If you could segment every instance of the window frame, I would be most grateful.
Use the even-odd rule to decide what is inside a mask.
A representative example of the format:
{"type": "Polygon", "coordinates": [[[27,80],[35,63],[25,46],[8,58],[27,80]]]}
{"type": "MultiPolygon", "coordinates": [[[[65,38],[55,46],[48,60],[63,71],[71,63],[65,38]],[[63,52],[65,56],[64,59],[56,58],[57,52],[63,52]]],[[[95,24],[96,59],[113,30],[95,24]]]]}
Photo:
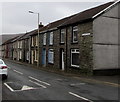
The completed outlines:
{"type": "Polygon", "coordinates": [[[18,43],[20,43],[19,46],[19,48],[22,48],[22,40],[18,43]]]}
{"type": "Polygon", "coordinates": [[[60,30],[60,43],[63,44],[65,43],[65,35],[66,33],[65,33],[65,29],[62,29],[60,30]],[[64,38],[63,37],[64,37],[64,38]],[[62,38],[63,38],[63,39],[62,38]]]}
{"type": "Polygon", "coordinates": [[[53,39],[54,37],[53,32],[50,32],[49,35],[49,45],[53,45],[53,39]]]}
{"type": "Polygon", "coordinates": [[[37,63],[38,59],[38,52],[39,51],[35,50],[35,57],[34,59],[37,63]]]}
{"type": "Polygon", "coordinates": [[[72,54],[76,53],[80,54],[80,53],[79,49],[71,49],[71,67],[75,67],[79,68],[81,66],[79,65],[74,65],[72,62],[72,54]],[[73,52],[73,50],[74,50],[74,51],[73,52]],[[78,51],[77,52],[77,50],[78,50],[78,51]]]}
{"type": "Polygon", "coordinates": [[[35,38],[35,45],[38,46],[38,35],[36,35],[35,38]]]}
{"type": "Polygon", "coordinates": [[[26,60],[29,61],[29,51],[27,51],[26,56],[26,60]]]}
{"type": "Polygon", "coordinates": [[[44,33],[43,36],[43,45],[46,45],[47,39],[46,41],[47,37],[47,33],[44,33]]]}
{"type": "Polygon", "coordinates": [[[33,36],[31,37],[32,41],[32,46],[34,46],[34,37],[33,36]]]}
{"type": "Polygon", "coordinates": [[[53,49],[49,49],[48,52],[48,63],[53,64],[54,64],[54,50],[53,49]],[[50,55],[51,53],[53,57],[52,62],[49,57],[50,57],[50,55]]]}
{"type": "Polygon", "coordinates": [[[72,43],[78,43],[78,26],[73,26],[72,29],[72,43]],[[73,32],[76,32],[77,30],[77,34],[76,36],[77,42],[75,39],[75,33],[73,32]]]}
{"type": "Polygon", "coordinates": [[[22,57],[22,51],[20,49],[19,54],[19,58],[21,61],[22,57]]]}

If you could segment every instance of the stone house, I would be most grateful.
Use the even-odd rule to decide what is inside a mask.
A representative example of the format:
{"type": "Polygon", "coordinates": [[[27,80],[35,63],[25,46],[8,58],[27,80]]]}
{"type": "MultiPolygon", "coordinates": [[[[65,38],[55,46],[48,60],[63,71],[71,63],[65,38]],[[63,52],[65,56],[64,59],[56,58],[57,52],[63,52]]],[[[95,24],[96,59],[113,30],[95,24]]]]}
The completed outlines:
{"type": "MultiPolygon", "coordinates": [[[[60,66],[59,57],[60,57],[59,52],[60,47],[59,46],[60,40],[59,42],[60,29],[58,27],[72,17],[75,16],[74,14],[73,16],[67,17],[57,21],[53,22],[50,23],[42,28],[40,32],[40,66],[50,68],[48,69],[60,70],[60,66]]],[[[64,48],[65,48],[65,45],[61,46],[64,48]]]]}
{"type": "Polygon", "coordinates": [[[22,36],[22,39],[24,43],[24,62],[31,63],[31,59],[32,61],[31,56],[31,49],[33,45],[34,40],[33,42],[32,40],[34,39],[31,37],[31,35],[36,34],[36,30],[32,30],[34,31],[27,32],[24,36],[23,38],[22,36]]]}
{"type": "Polygon", "coordinates": [[[12,40],[12,44],[13,54],[13,60],[18,60],[18,61],[22,59],[22,52],[19,51],[22,46],[21,47],[22,43],[23,42],[19,42],[19,40],[21,37],[22,36],[25,34],[21,34],[19,35],[16,37],[14,37],[16,38],[12,40]]]}
{"type": "Polygon", "coordinates": [[[33,34],[30,35],[31,43],[30,50],[31,48],[31,64],[37,65],[38,61],[38,33],[36,29],[33,33],[33,34]]]}
{"type": "Polygon", "coordinates": [[[36,65],[47,68],[61,71],[77,73],[79,74],[82,73],[91,75],[94,73],[106,71],[109,72],[118,71],[115,69],[119,69],[118,58],[119,57],[118,50],[119,44],[118,37],[119,39],[118,33],[120,17],[119,10],[120,4],[119,0],[115,2],[110,2],[84,11],[68,17],[52,22],[45,26],[41,26],[40,28],[39,39],[40,42],[38,42],[38,30],[36,29],[23,35],[21,38],[21,36],[13,40],[12,39],[13,49],[13,59],[19,59],[20,61],[20,55],[22,56],[21,58],[24,62],[28,62],[31,64],[36,65]],[[17,48],[20,46],[18,46],[21,42],[20,43],[21,40],[24,46],[21,48],[17,48]],[[22,50],[22,53],[18,56],[17,56],[21,50],[22,50]],[[39,47],[39,51],[38,53],[38,49],[39,47]]]}
{"type": "Polygon", "coordinates": [[[93,22],[93,60],[94,58],[93,63],[94,63],[93,68],[95,73],[99,72],[103,73],[104,72],[107,74],[111,73],[111,74],[115,73],[119,73],[118,69],[119,70],[120,70],[119,61],[120,54],[119,53],[119,44],[120,46],[119,37],[120,21],[120,1],[118,0],[118,1],[114,3],[110,6],[94,16],[93,17],[94,21],[93,22]]]}
{"type": "Polygon", "coordinates": [[[92,17],[108,7],[113,4],[113,2],[109,2],[109,3],[104,4],[94,8],[84,11],[74,15],[67,18],[62,19],[51,23],[46,26],[46,28],[44,28],[44,31],[40,32],[40,38],[42,38],[40,44],[40,51],[41,55],[40,56],[42,57],[40,61],[41,65],[42,65],[49,68],[60,69],[65,71],[72,72],[81,73],[92,74],[93,70],[94,63],[93,60],[94,51],[93,53],[93,23],[94,19],[92,17]]]}

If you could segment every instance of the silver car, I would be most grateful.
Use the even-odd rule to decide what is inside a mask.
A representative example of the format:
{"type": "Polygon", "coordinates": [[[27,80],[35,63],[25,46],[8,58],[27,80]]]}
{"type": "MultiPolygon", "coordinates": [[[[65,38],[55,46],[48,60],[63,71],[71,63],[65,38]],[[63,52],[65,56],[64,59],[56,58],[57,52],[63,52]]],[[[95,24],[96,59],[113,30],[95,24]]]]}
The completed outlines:
{"type": "Polygon", "coordinates": [[[8,67],[7,66],[1,58],[0,61],[0,76],[2,76],[2,78],[7,79],[8,75],[8,67]]]}

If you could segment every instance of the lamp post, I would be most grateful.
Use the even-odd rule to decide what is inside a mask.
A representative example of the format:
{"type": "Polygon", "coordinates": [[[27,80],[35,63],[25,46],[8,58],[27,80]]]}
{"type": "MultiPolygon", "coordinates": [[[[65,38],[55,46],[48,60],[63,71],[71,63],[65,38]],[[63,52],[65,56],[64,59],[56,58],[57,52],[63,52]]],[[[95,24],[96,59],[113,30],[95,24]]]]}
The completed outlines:
{"type": "Polygon", "coordinates": [[[39,68],[39,54],[40,50],[39,45],[40,41],[39,40],[39,13],[33,12],[34,11],[29,11],[29,13],[36,14],[38,15],[38,54],[37,58],[38,56],[38,61],[37,65],[39,68]]]}

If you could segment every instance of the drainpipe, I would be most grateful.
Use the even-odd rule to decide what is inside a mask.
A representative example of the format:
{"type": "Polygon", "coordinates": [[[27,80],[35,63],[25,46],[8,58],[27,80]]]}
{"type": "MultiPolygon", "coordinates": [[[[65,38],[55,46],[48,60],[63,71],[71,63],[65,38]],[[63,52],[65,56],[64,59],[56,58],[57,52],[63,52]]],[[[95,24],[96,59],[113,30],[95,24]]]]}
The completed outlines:
{"type": "Polygon", "coordinates": [[[68,47],[67,40],[68,42],[67,34],[68,36],[67,31],[67,27],[66,29],[66,67],[65,71],[66,73],[68,68],[67,61],[67,51],[68,47]]]}

